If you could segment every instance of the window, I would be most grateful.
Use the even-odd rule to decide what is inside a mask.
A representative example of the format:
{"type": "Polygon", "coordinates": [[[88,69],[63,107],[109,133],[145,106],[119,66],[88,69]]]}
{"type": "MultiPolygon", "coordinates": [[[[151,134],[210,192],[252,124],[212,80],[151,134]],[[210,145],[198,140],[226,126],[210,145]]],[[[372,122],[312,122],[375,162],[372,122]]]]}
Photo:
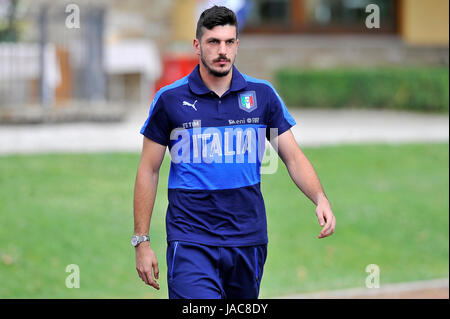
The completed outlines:
{"type": "Polygon", "coordinates": [[[251,12],[248,19],[247,25],[254,26],[261,26],[265,25],[274,26],[289,26],[291,18],[290,11],[290,0],[254,0],[253,3],[251,12]]]}
{"type": "Polygon", "coordinates": [[[397,23],[398,1],[386,0],[250,0],[252,3],[252,9],[244,31],[250,33],[282,32],[289,33],[376,33],[395,33],[397,23]],[[365,21],[368,14],[365,10],[368,4],[375,4],[379,6],[380,10],[380,29],[367,29],[365,25],[365,21]]]}

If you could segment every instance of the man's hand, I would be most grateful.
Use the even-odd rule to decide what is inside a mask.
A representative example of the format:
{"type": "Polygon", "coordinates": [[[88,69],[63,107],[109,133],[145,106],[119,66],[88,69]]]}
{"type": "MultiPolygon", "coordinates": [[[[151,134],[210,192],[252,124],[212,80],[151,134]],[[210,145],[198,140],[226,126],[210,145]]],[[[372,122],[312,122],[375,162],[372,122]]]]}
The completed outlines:
{"type": "Polygon", "coordinates": [[[319,201],[315,211],[318,218],[319,223],[323,228],[318,237],[319,239],[322,238],[327,237],[333,234],[335,229],[336,221],[335,217],[332,211],[329,203],[328,200],[324,199],[319,201]]]}
{"type": "Polygon", "coordinates": [[[160,289],[159,285],[155,279],[159,279],[159,273],[158,262],[155,254],[148,242],[142,242],[135,248],[136,252],[136,268],[140,278],[148,285],[153,287],[158,290],[160,289]],[[153,278],[153,272],[155,278],[153,278]]]}

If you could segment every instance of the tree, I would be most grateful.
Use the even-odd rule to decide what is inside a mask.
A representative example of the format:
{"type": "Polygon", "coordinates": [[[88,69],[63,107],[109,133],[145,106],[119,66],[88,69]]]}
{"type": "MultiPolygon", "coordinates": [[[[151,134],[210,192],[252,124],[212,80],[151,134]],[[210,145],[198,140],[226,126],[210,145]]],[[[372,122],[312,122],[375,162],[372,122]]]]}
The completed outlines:
{"type": "Polygon", "coordinates": [[[14,42],[18,41],[19,36],[19,32],[17,24],[17,19],[16,14],[19,0],[5,0],[0,6],[0,38],[0,42],[14,42]],[[1,13],[4,12],[2,17],[1,13]]]}

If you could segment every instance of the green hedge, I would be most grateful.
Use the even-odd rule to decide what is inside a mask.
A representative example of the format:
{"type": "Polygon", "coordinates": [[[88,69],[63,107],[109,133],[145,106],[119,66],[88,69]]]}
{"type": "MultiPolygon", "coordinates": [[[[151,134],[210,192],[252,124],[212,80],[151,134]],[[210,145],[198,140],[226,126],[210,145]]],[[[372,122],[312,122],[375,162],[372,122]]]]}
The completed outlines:
{"type": "Polygon", "coordinates": [[[288,105],[306,107],[326,107],[341,108],[345,107],[368,108],[379,108],[392,109],[449,112],[449,68],[390,68],[368,69],[339,69],[317,70],[281,70],[275,73],[278,91],[288,105]]]}

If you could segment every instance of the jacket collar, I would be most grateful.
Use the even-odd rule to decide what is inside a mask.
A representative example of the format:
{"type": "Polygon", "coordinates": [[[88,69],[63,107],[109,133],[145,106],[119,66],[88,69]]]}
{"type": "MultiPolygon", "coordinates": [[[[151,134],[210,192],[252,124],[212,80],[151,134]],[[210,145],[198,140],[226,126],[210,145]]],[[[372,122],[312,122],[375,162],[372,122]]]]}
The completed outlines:
{"type": "MultiPolygon", "coordinates": [[[[199,65],[197,65],[192,72],[188,75],[188,83],[191,90],[196,94],[201,95],[206,94],[212,92],[204,83],[200,76],[199,65]]],[[[246,81],[242,75],[233,64],[232,77],[230,88],[227,92],[230,91],[238,91],[244,89],[247,85],[246,81]]]]}

